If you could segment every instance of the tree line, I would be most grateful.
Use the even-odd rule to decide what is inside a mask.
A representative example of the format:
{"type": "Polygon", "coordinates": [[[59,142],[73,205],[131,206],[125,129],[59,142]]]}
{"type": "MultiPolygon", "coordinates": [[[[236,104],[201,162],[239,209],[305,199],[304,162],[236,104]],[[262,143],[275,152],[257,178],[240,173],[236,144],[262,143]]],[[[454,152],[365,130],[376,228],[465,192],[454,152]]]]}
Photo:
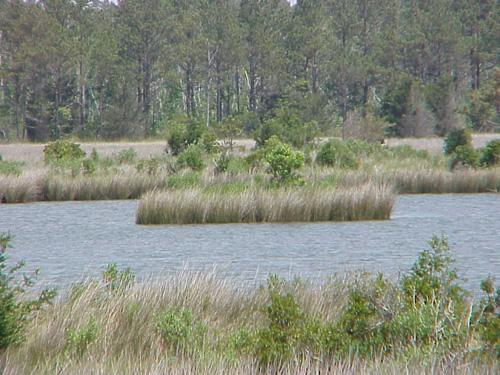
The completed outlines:
{"type": "Polygon", "coordinates": [[[447,133],[451,129],[467,125],[477,130],[492,130],[499,126],[500,98],[500,0],[299,0],[293,6],[284,0],[131,0],[105,1],[71,0],[13,1],[0,0],[0,138],[31,140],[55,139],[67,135],[97,139],[140,138],[161,135],[173,124],[193,124],[239,130],[263,140],[274,134],[303,134],[305,139],[316,134],[362,135],[373,131],[402,136],[422,136],[447,133]]]}

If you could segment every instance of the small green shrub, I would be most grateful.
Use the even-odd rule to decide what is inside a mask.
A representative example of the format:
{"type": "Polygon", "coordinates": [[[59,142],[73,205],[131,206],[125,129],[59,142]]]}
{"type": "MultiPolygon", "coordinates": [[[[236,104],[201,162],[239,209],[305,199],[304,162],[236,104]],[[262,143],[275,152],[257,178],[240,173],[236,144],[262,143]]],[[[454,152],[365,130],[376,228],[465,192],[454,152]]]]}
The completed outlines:
{"type": "Polygon", "coordinates": [[[266,326],[258,331],[256,335],[256,354],[260,362],[264,364],[278,363],[289,360],[293,356],[295,347],[300,340],[304,316],[300,308],[292,294],[282,292],[279,287],[279,279],[275,276],[271,276],[268,281],[269,302],[265,307],[263,311],[266,317],[267,322],[266,326]]]}
{"type": "Polygon", "coordinates": [[[68,162],[76,160],[80,160],[85,157],[85,153],[80,147],[80,145],[69,141],[61,139],[50,143],[45,146],[43,151],[46,164],[47,163],[51,163],[68,162]]]}
{"type": "Polygon", "coordinates": [[[456,270],[450,267],[454,261],[450,254],[450,250],[447,238],[434,236],[429,242],[430,249],[421,252],[417,260],[413,266],[409,274],[402,279],[402,290],[408,303],[412,305],[425,304],[429,304],[439,300],[444,302],[452,300],[459,301],[463,298],[464,290],[457,284],[458,276],[456,270]]]}
{"type": "Polygon", "coordinates": [[[121,150],[115,157],[116,161],[121,164],[132,164],[137,160],[138,156],[136,151],[132,148],[128,148],[128,149],[121,150]]]}
{"type": "Polygon", "coordinates": [[[450,165],[451,169],[455,169],[459,166],[476,169],[479,165],[479,154],[472,146],[468,145],[461,145],[456,147],[453,153],[451,158],[450,165]]]}
{"type": "Polygon", "coordinates": [[[99,329],[95,319],[91,318],[84,326],[79,329],[71,329],[67,331],[66,338],[66,342],[65,349],[66,353],[80,357],[86,352],[91,344],[97,340],[99,329]]]}
{"type": "Polygon", "coordinates": [[[185,150],[180,153],[178,157],[177,162],[180,168],[189,168],[195,171],[201,171],[205,166],[203,158],[203,150],[201,146],[192,144],[188,146],[185,150]]]}
{"type": "Polygon", "coordinates": [[[319,165],[326,166],[336,166],[336,167],[353,169],[358,168],[360,164],[360,158],[354,153],[352,149],[355,149],[355,143],[345,144],[347,143],[335,139],[333,139],[322,145],[316,156],[316,161],[319,165]]]}
{"type": "Polygon", "coordinates": [[[469,128],[464,128],[462,129],[456,129],[449,132],[444,141],[444,152],[446,155],[450,155],[455,152],[456,148],[459,146],[467,146],[467,145],[472,147],[472,134],[469,128]]]}
{"type": "Polygon", "coordinates": [[[299,151],[294,151],[290,145],[284,144],[279,144],[266,155],[265,159],[269,165],[269,172],[273,174],[273,178],[279,183],[287,183],[297,181],[301,178],[295,172],[304,166],[304,155],[299,151]]]}
{"type": "Polygon", "coordinates": [[[135,280],[135,276],[130,268],[128,267],[122,270],[119,270],[115,262],[108,265],[102,276],[103,281],[107,288],[112,291],[125,288],[132,284],[135,280]]]}
{"type": "Polygon", "coordinates": [[[249,166],[245,158],[238,157],[232,156],[227,153],[221,153],[218,158],[214,159],[215,169],[216,173],[222,173],[226,172],[232,174],[244,173],[244,172],[248,171],[249,166]]]}
{"type": "MultiPolygon", "coordinates": [[[[186,123],[176,124],[172,126],[167,138],[167,142],[172,155],[178,155],[186,148],[191,145],[199,143],[204,133],[204,126],[196,122],[189,121],[186,123]]],[[[206,142],[209,143],[209,135],[206,142]]]]}
{"type": "Polygon", "coordinates": [[[13,267],[8,269],[6,263],[7,259],[5,254],[11,246],[12,236],[8,233],[0,233],[0,350],[7,348],[9,345],[21,342],[24,338],[26,322],[32,317],[32,313],[39,310],[44,306],[52,302],[56,294],[55,290],[51,289],[44,289],[35,299],[26,297],[26,293],[34,284],[33,278],[28,275],[23,275],[21,281],[16,278],[18,271],[24,267],[24,262],[19,263],[13,267]]]}
{"type": "Polygon", "coordinates": [[[500,358],[500,288],[495,288],[494,283],[495,279],[493,277],[489,277],[481,282],[481,289],[485,296],[481,303],[481,308],[482,314],[480,315],[479,326],[479,331],[481,339],[486,343],[486,349],[493,351],[496,353],[497,358],[500,358]]]}
{"type": "Polygon", "coordinates": [[[179,309],[171,309],[162,313],[157,319],[156,328],[165,346],[169,349],[175,352],[193,350],[203,344],[203,339],[207,328],[200,322],[195,321],[191,312],[187,310],[179,309]]]}
{"type": "Polygon", "coordinates": [[[202,136],[201,139],[201,144],[203,145],[204,151],[208,154],[213,154],[218,152],[219,148],[216,135],[213,131],[205,131],[202,136]]]}
{"type": "Polygon", "coordinates": [[[481,156],[480,162],[482,166],[488,167],[500,164],[500,140],[493,140],[488,142],[482,151],[481,156]]]}
{"type": "Polygon", "coordinates": [[[8,160],[3,161],[0,157],[0,175],[10,175],[17,176],[21,175],[23,163],[22,162],[14,161],[6,161],[8,160]]]}

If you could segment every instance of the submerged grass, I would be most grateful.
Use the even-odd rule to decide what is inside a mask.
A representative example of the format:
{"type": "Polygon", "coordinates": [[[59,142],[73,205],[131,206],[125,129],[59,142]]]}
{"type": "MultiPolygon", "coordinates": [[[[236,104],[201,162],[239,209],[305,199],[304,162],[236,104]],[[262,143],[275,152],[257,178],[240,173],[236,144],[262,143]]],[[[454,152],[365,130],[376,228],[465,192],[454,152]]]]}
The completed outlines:
{"type": "Polygon", "coordinates": [[[204,191],[200,189],[193,189],[159,192],[152,192],[145,195],[140,202],[136,218],[137,224],[184,224],[207,223],[241,223],[311,221],[343,221],[389,219],[395,197],[392,190],[389,186],[381,184],[365,184],[349,189],[315,188],[303,188],[268,190],[262,189],[246,189],[240,192],[229,192],[218,190],[204,191]]]}

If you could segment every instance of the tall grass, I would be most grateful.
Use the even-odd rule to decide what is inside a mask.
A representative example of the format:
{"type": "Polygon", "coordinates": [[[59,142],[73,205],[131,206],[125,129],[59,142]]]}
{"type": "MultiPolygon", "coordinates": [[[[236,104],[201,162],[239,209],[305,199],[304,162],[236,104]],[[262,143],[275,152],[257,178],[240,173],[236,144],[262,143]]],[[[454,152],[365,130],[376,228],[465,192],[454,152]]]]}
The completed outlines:
{"type": "MultiPolygon", "coordinates": [[[[270,292],[268,288],[221,278],[212,272],[185,272],[170,277],[154,279],[110,289],[109,284],[91,281],[75,286],[55,304],[42,311],[29,323],[26,340],[21,345],[9,347],[0,357],[4,374],[227,374],[398,374],[496,374],[500,367],[492,355],[476,356],[469,352],[468,345],[474,348],[474,340],[464,341],[464,346],[446,353],[419,351],[400,352],[396,347],[391,355],[376,354],[362,357],[354,351],[337,355],[327,355],[305,351],[280,364],[262,364],[252,352],[238,349],[245,346],[244,332],[257,332],[266,326],[266,310],[270,304],[270,292]],[[178,317],[169,322],[171,344],[175,343],[175,348],[169,346],[158,330],[158,322],[164,311],[189,311],[192,317],[187,323],[191,326],[199,325],[205,328],[199,331],[186,330],[185,322],[178,317]]],[[[292,295],[302,312],[302,318],[311,322],[338,322],[345,313],[353,288],[372,289],[373,279],[363,274],[350,274],[329,279],[318,285],[303,280],[279,284],[281,296],[292,295]]],[[[377,297],[390,311],[398,302],[388,297],[377,297]]],[[[287,314],[288,306],[283,306],[283,314],[287,314]]],[[[311,334],[320,336],[313,328],[311,334]]]]}
{"type": "Polygon", "coordinates": [[[0,175],[0,200],[4,203],[21,203],[37,201],[42,199],[40,188],[46,177],[46,170],[35,170],[33,171],[26,172],[18,176],[14,175],[0,175]]]}
{"type": "Polygon", "coordinates": [[[380,184],[365,184],[351,189],[313,188],[302,188],[271,190],[259,189],[246,189],[240,192],[206,191],[199,189],[159,192],[152,192],[145,195],[140,202],[136,218],[137,224],[183,224],[206,223],[241,223],[311,221],[341,221],[389,219],[395,197],[392,190],[389,186],[380,184]]]}
{"type": "Polygon", "coordinates": [[[72,177],[57,175],[53,175],[44,179],[42,189],[42,196],[44,200],[51,201],[94,200],[113,200],[136,199],[146,192],[158,188],[162,188],[166,186],[166,177],[163,175],[151,175],[133,172],[131,173],[116,173],[104,174],[93,176],[81,176],[72,177]]]}

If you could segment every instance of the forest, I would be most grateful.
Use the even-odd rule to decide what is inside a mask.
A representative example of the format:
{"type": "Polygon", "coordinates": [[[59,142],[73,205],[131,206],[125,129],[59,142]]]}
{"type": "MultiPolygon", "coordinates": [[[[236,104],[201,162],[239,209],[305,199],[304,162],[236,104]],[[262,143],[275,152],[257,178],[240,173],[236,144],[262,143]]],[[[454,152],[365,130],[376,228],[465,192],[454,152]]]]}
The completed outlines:
{"type": "Polygon", "coordinates": [[[7,1],[0,0],[0,140],[45,141],[70,136],[80,139],[140,139],[165,136],[173,126],[205,126],[221,132],[223,137],[254,137],[260,145],[274,134],[297,146],[320,135],[378,139],[385,136],[419,137],[446,134],[452,129],[466,126],[475,131],[496,131],[500,125],[500,71],[498,65],[500,46],[500,4],[498,0],[299,0],[293,5],[284,0],[147,0],[92,1],[82,0],[7,1]]]}

